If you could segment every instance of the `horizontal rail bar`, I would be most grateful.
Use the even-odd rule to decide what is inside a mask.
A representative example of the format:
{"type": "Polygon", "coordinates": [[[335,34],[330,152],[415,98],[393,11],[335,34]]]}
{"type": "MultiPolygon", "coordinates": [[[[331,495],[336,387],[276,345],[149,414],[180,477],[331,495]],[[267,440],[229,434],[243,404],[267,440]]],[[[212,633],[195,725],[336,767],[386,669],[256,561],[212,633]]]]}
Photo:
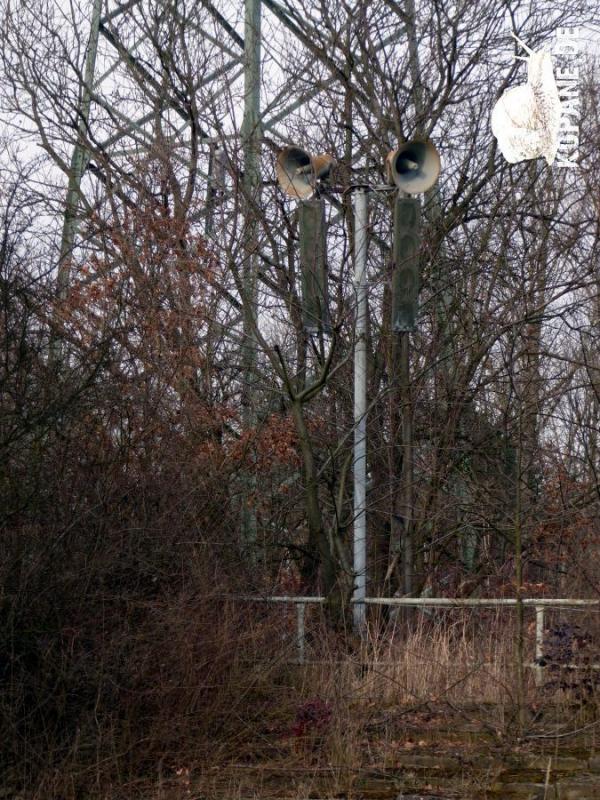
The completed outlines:
{"type": "MultiPolygon", "coordinates": [[[[452,608],[475,608],[516,607],[520,599],[515,598],[465,598],[395,597],[393,598],[366,598],[362,600],[351,600],[351,603],[361,603],[374,605],[452,608]]],[[[535,679],[538,686],[543,684],[545,667],[540,662],[543,655],[544,635],[544,608],[576,608],[600,606],[600,599],[538,598],[521,598],[521,602],[525,606],[534,608],[536,613],[535,650],[536,660],[532,663],[525,663],[525,667],[535,669],[535,679]]],[[[296,645],[298,656],[297,664],[306,664],[305,649],[305,611],[308,604],[323,604],[327,599],[322,596],[259,596],[245,595],[231,598],[257,602],[287,604],[296,606],[297,623],[296,628],[296,645]]],[[[599,669],[600,665],[593,665],[591,669],[599,669]]],[[[571,666],[566,668],[574,669],[579,667],[571,666]]]]}
{"type": "Polygon", "coordinates": [[[326,598],[322,596],[242,596],[237,595],[231,599],[243,599],[252,601],[263,602],[286,603],[294,604],[325,603],[326,598]]]}
{"type": "MultiPolygon", "coordinates": [[[[390,598],[368,597],[361,601],[350,600],[351,603],[360,602],[372,605],[407,606],[442,607],[491,607],[516,606],[519,601],[515,598],[466,598],[396,597],[390,598]]],[[[527,607],[585,607],[600,606],[600,599],[538,598],[523,598],[521,602],[527,607]]],[[[238,596],[238,599],[245,599],[250,601],[297,604],[323,604],[327,598],[319,596],[238,596]]]]}
{"type": "MultiPolygon", "coordinates": [[[[365,603],[376,605],[395,605],[439,607],[489,607],[516,606],[519,601],[515,598],[403,598],[365,598],[365,603]]],[[[555,607],[582,606],[600,606],[600,600],[575,599],[524,598],[520,601],[526,606],[534,607],[538,606],[555,607]]]]}

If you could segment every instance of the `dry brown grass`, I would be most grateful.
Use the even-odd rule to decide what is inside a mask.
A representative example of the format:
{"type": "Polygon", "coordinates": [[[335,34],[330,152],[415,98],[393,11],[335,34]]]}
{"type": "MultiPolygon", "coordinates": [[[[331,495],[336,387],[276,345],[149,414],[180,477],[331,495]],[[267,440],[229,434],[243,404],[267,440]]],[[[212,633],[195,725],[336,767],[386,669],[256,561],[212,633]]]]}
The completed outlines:
{"type": "Polygon", "coordinates": [[[364,690],[382,705],[446,702],[465,704],[488,703],[505,704],[511,701],[514,665],[514,638],[512,621],[507,613],[488,615],[488,619],[480,620],[472,612],[444,612],[431,618],[417,612],[413,617],[408,633],[402,633],[402,623],[396,622],[387,638],[368,637],[365,646],[364,658],[369,665],[363,677],[364,690]]]}

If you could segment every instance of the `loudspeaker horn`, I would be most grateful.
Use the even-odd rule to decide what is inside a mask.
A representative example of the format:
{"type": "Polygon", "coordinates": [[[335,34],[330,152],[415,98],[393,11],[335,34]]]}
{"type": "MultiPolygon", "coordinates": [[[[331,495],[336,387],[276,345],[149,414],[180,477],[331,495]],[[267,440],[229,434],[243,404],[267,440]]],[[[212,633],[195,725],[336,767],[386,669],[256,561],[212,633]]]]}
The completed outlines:
{"type": "Polygon", "coordinates": [[[317,187],[317,181],[328,178],[337,163],[334,157],[328,154],[322,154],[314,156],[306,151],[296,146],[290,146],[283,149],[277,157],[276,172],[279,185],[288,196],[297,199],[306,200],[313,196],[317,187]]]}
{"type": "Polygon", "coordinates": [[[434,185],[439,175],[441,166],[439,153],[431,141],[409,140],[387,155],[386,162],[387,181],[409,194],[419,194],[424,192],[434,185]]]}

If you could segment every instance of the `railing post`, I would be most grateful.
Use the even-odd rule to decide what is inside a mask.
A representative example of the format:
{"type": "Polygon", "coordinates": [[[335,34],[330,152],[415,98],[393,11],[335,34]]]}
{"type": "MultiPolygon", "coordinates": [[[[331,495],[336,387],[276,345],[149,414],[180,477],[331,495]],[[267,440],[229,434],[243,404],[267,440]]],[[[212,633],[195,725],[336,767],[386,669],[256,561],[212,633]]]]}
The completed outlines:
{"type": "Polygon", "coordinates": [[[297,644],[298,664],[304,664],[305,662],[305,603],[296,603],[297,625],[297,644]]]}
{"type": "Polygon", "coordinates": [[[535,678],[536,686],[541,686],[543,682],[543,666],[539,663],[543,655],[544,625],[544,606],[535,606],[536,617],[535,638],[535,678]]]}

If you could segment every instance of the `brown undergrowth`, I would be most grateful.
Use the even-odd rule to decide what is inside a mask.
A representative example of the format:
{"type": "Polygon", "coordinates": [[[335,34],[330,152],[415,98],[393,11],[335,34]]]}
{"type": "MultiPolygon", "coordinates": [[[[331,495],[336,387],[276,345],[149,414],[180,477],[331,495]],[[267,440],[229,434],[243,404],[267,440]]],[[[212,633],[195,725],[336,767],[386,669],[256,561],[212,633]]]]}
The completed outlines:
{"type": "Polygon", "coordinates": [[[39,598],[20,609],[12,606],[12,628],[4,627],[4,692],[1,700],[4,786],[29,798],[182,798],[203,797],[270,796],[287,781],[299,796],[326,776],[328,791],[345,791],[361,777],[396,769],[411,754],[439,760],[508,751],[535,740],[596,724],[595,691],[583,701],[569,689],[535,685],[534,670],[528,670],[526,737],[518,738],[513,648],[514,632],[511,613],[447,611],[432,616],[414,612],[409,619],[373,620],[364,640],[330,633],[316,611],[308,614],[307,664],[295,664],[294,613],[265,604],[227,598],[220,587],[211,592],[206,560],[198,550],[162,585],[151,582],[144,592],[117,590],[98,566],[92,581],[96,591],[84,593],[80,558],[75,547],[52,583],[52,603],[40,585],[39,598]]]}
{"type": "Polygon", "coordinates": [[[285,668],[286,652],[280,647],[278,627],[272,623],[274,611],[263,605],[254,607],[226,600],[224,572],[216,583],[203,547],[183,542],[179,531],[166,529],[156,533],[150,545],[147,530],[95,541],[80,531],[49,547],[32,532],[5,551],[0,602],[0,768],[2,790],[37,798],[100,797],[141,780],[177,774],[185,765],[228,762],[251,735],[272,703],[278,674],[285,668]]]}

